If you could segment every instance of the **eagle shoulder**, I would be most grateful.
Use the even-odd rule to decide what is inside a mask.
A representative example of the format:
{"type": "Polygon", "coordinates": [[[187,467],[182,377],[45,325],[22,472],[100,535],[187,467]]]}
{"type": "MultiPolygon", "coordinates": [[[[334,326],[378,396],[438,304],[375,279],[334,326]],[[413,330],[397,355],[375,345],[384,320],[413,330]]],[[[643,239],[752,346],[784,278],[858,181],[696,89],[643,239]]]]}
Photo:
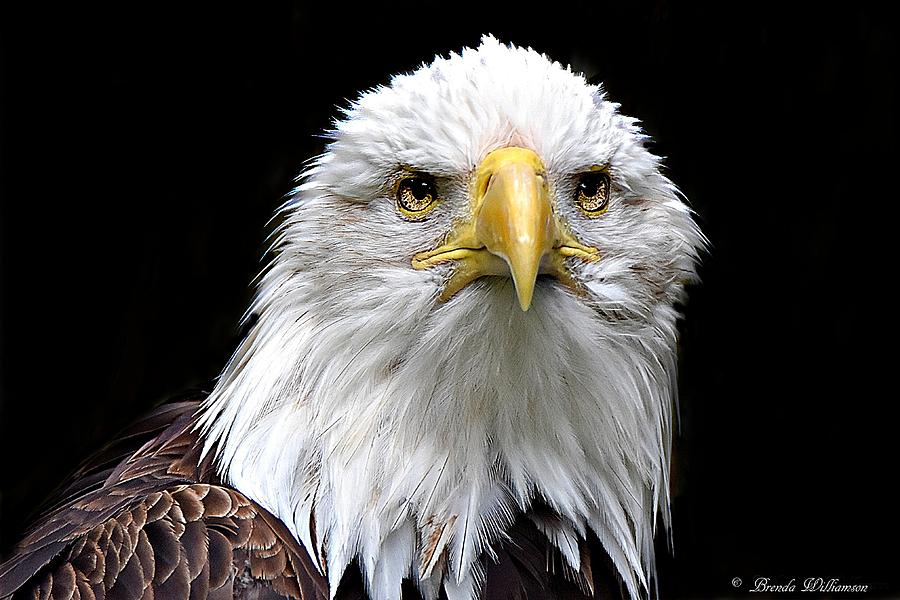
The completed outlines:
{"type": "Polygon", "coordinates": [[[261,506],[217,480],[209,462],[200,459],[200,444],[193,429],[198,399],[166,404],[135,425],[81,467],[59,495],[59,500],[41,517],[0,570],[0,599],[17,598],[53,599],[156,598],[176,599],[293,598],[320,600],[328,598],[327,585],[306,554],[284,525],[261,506]]]}

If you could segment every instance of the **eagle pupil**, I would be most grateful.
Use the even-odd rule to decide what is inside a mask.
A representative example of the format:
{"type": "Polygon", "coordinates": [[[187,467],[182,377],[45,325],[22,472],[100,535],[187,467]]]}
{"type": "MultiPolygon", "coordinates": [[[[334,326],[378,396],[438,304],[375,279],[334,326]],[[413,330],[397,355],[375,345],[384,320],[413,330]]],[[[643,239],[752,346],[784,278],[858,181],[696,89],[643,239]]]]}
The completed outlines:
{"type": "Polygon", "coordinates": [[[591,198],[597,194],[599,182],[597,176],[586,176],[579,182],[579,191],[586,197],[591,198]]]}
{"type": "Polygon", "coordinates": [[[415,179],[410,182],[411,191],[416,200],[423,201],[431,194],[431,184],[425,180],[419,179],[415,179]]]}

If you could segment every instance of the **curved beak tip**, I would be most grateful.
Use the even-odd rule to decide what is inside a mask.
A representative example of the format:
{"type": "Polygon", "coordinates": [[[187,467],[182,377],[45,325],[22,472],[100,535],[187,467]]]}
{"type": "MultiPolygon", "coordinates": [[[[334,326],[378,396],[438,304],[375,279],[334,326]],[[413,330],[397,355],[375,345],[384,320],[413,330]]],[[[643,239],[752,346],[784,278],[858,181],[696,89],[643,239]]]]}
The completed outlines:
{"type": "Polygon", "coordinates": [[[532,298],[530,294],[526,295],[522,294],[518,294],[518,298],[520,307],[523,312],[527,312],[530,307],[532,298]]]}
{"type": "Polygon", "coordinates": [[[537,267],[539,262],[532,264],[514,264],[519,261],[508,261],[518,301],[523,312],[529,309],[532,302],[538,271],[537,267]]]}

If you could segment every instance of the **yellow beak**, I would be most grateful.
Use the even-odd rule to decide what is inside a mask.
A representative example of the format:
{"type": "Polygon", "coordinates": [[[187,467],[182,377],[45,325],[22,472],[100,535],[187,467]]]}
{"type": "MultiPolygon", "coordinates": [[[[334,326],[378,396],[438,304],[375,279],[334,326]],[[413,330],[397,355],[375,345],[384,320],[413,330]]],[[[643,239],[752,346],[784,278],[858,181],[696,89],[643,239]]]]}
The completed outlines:
{"type": "Polygon", "coordinates": [[[564,269],[564,258],[576,255],[586,260],[596,260],[597,249],[579,244],[558,221],[551,205],[545,167],[536,153],[526,148],[508,147],[490,152],[476,169],[471,192],[471,218],[456,226],[444,244],[433,250],[417,254],[411,262],[416,269],[423,269],[447,261],[457,261],[458,266],[445,288],[442,299],[446,300],[471,281],[485,275],[512,275],[520,307],[524,311],[529,310],[539,272],[553,274],[568,284],[573,284],[564,269]]]}
{"type": "Polygon", "coordinates": [[[537,155],[529,150],[514,147],[497,150],[487,156],[476,173],[476,190],[483,190],[483,194],[475,199],[475,237],[489,252],[505,260],[512,276],[521,308],[526,312],[530,306],[538,273],[544,256],[550,252],[556,239],[555,227],[543,165],[537,155]]]}

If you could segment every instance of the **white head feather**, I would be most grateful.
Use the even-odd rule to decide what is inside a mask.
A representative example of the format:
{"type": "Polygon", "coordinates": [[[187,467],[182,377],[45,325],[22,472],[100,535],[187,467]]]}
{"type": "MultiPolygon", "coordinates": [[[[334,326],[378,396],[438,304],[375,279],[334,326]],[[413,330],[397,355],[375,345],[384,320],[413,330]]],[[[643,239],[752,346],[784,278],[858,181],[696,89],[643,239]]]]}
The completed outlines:
{"type": "Polygon", "coordinates": [[[663,175],[634,119],[622,116],[599,88],[542,55],[485,37],[478,49],[466,49],[361,95],[337,124],[326,152],[312,164],[285,210],[275,258],[263,277],[250,312],[260,317],[224,371],[203,412],[202,425],[226,480],[284,520],[329,577],[333,594],[347,565],[357,557],[373,600],[398,599],[402,578],[411,577],[428,600],[444,585],[450,600],[477,597],[492,544],[502,540],[510,523],[538,497],[560,514],[563,525],[543,530],[577,572],[580,558],[574,544],[590,529],[600,538],[634,598],[650,588],[656,515],[668,521],[668,472],[675,383],[676,321],[684,284],[694,279],[696,256],[704,241],[674,185],[663,175]],[[555,280],[539,278],[530,311],[520,310],[511,280],[497,277],[476,279],[445,303],[437,301],[452,266],[414,271],[409,258],[438,244],[467,207],[468,179],[486,153],[509,144],[533,149],[545,163],[556,210],[578,239],[601,250],[600,261],[569,266],[587,294],[576,296],[555,280]],[[398,214],[390,187],[400,170],[411,167],[435,175],[442,200],[425,221],[409,222],[398,214]],[[609,210],[600,219],[586,219],[572,205],[573,175],[598,164],[608,165],[614,184],[609,210]]]}

